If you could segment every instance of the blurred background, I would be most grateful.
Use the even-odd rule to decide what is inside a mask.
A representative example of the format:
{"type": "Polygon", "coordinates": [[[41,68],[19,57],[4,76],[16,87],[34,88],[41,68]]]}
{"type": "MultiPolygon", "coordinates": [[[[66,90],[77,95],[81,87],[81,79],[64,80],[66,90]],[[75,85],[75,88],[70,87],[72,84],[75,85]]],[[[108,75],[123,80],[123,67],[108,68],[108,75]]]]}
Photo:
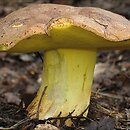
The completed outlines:
{"type": "Polygon", "coordinates": [[[0,15],[3,16],[17,9],[28,5],[28,4],[37,3],[52,3],[63,4],[77,6],[90,6],[99,7],[105,9],[110,10],[117,13],[121,14],[128,18],[130,17],[130,0],[0,0],[0,15]]]}
{"type": "MultiPolygon", "coordinates": [[[[28,105],[35,95],[35,94],[37,90],[40,85],[41,81],[42,66],[42,62],[39,55],[33,54],[14,54],[0,53],[0,95],[2,98],[3,96],[5,101],[17,104],[19,104],[22,99],[24,101],[26,105],[28,105]]],[[[95,69],[93,89],[95,91],[105,92],[123,96],[130,97],[130,86],[129,88],[130,80],[130,52],[126,50],[127,51],[120,51],[116,50],[118,51],[104,51],[100,53],[98,53],[98,57],[97,62],[95,69]]],[[[30,4],[43,3],[53,3],[70,5],[77,6],[88,6],[99,7],[103,9],[106,9],[111,11],[122,15],[128,19],[130,19],[130,0],[0,0],[0,16],[1,18],[14,11],[18,9],[26,6],[30,4]]]]}

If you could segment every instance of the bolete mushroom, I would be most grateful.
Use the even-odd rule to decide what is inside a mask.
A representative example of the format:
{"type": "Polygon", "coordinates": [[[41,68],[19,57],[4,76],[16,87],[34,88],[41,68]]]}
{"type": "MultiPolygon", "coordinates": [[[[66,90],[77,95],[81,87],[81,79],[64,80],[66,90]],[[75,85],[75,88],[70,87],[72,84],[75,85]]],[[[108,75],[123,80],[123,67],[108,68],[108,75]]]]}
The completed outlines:
{"type": "MultiPolygon", "coordinates": [[[[96,54],[98,50],[109,49],[130,49],[130,22],[122,16],[113,13],[99,8],[87,7],[73,7],[64,5],[48,4],[38,4],[29,6],[14,12],[10,14],[1,20],[0,25],[0,51],[5,51],[10,53],[17,52],[34,52],[44,50],[44,59],[43,68],[42,83],[37,95],[27,109],[30,115],[36,116],[37,110],[39,108],[39,119],[43,119],[51,117],[57,117],[61,112],[61,116],[66,116],[73,111],[72,115],[75,116],[80,115],[88,106],[90,102],[91,89],[93,78],[93,73],[96,60],[96,54]]],[[[87,112],[84,114],[87,115],[87,112]]]]}

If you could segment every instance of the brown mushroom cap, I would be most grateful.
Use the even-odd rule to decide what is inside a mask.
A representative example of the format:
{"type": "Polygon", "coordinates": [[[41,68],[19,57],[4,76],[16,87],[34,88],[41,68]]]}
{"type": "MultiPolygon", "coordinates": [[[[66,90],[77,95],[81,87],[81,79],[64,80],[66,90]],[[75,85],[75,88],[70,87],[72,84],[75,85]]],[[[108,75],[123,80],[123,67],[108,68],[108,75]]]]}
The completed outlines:
{"type": "Polygon", "coordinates": [[[0,51],[7,51],[30,52],[39,50],[61,48],[88,48],[97,49],[126,48],[130,48],[130,22],[123,17],[119,15],[99,8],[89,7],[75,7],[63,5],[49,4],[39,4],[37,5],[32,5],[19,10],[15,11],[4,18],[0,22],[0,51]]]}

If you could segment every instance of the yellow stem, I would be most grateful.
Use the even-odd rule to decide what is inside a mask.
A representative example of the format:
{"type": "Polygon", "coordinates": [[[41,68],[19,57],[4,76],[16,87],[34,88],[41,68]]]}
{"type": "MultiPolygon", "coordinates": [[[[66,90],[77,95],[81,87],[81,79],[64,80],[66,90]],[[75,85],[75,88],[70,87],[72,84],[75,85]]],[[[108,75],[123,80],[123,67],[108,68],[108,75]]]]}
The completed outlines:
{"type": "Polygon", "coordinates": [[[57,117],[60,112],[61,112],[61,116],[67,116],[71,111],[75,110],[72,115],[76,116],[77,115],[81,114],[84,110],[89,104],[90,103],[91,87],[93,79],[93,74],[96,58],[96,50],[90,50],[64,49],[56,49],[58,50],[54,50],[46,51],[44,57],[43,73],[42,80],[42,84],[38,92],[36,97],[33,101],[28,108],[29,114],[31,115],[36,114],[39,108],[39,119],[43,119],[51,117],[57,117]],[[43,92],[46,86],[47,88],[43,95],[43,92]],[[41,100],[40,104],[39,105],[40,98],[41,100]]]}

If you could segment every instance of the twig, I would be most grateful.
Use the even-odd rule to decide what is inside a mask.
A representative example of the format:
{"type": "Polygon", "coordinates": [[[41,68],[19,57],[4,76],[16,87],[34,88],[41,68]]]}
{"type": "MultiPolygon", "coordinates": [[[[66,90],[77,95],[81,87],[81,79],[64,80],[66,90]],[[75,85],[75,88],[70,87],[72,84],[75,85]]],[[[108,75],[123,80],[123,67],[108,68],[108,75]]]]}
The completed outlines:
{"type": "Polygon", "coordinates": [[[121,100],[126,99],[126,101],[130,102],[130,98],[128,97],[126,97],[118,95],[111,94],[100,92],[94,92],[93,90],[92,94],[106,97],[117,99],[121,100]]]}
{"type": "Polygon", "coordinates": [[[40,98],[40,100],[38,104],[37,113],[36,114],[36,118],[39,119],[40,106],[41,106],[42,99],[45,94],[47,87],[46,85],[45,87],[40,98]]]}
{"type": "Polygon", "coordinates": [[[43,63],[43,59],[40,53],[41,52],[35,52],[35,55],[39,57],[40,57],[40,58],[43,63]]]}
{"type": "Polygon", "coordinates": [[[10,127],[6,128],[0,127],[0,130],[14,130],[18,128],[18,127],[26,122],[28,122],[32,120],[28,118],[26,118],[22,120],[10,127]]]}

